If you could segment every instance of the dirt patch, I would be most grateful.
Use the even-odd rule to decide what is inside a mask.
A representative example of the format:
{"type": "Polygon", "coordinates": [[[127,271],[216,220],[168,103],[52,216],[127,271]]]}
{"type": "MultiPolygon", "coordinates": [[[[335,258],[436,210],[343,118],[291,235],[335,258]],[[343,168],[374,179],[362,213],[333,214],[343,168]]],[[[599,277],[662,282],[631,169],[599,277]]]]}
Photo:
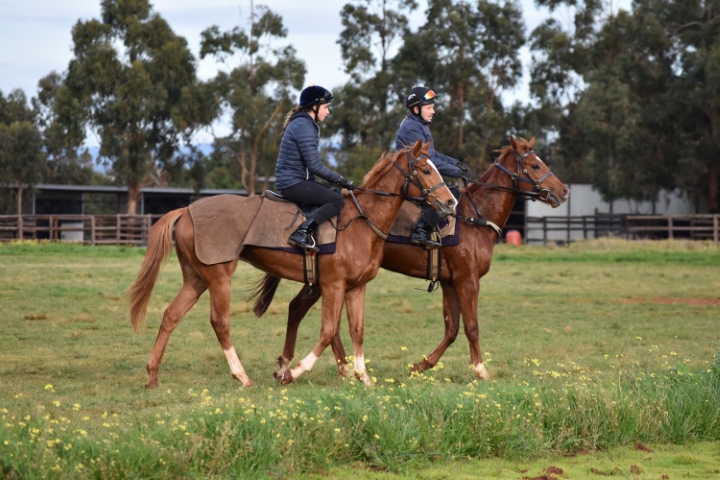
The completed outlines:
{"type": "Polygon", "coordinates": [[[562,475],[563,473],[563,469],[555,466],[549,466],[543,471],[548,474],[553,474],[562,475]]]}
{"type": "Polygon", "coordinates": [[[657,297],[652,299],[640,298],[630,298],[619,301],[621,304],[644,303],[663,304],[672,305],[676,304],[695,305],[720,305],[720,298],[695,298],[693,297],[679,298],[657,297]]]}
{"type": "Polygon", "coordinates": [[[44,314],[27,314],[23,317],[27,320],[46,320],[47,318],[48,317],[44,314]]]}
{"type": "Polygon", "coordinates": [[[638,441],[634,446],[635,450],[638,450],[652,453],[654,451],[648,447],[641,442],[638,441]]]}

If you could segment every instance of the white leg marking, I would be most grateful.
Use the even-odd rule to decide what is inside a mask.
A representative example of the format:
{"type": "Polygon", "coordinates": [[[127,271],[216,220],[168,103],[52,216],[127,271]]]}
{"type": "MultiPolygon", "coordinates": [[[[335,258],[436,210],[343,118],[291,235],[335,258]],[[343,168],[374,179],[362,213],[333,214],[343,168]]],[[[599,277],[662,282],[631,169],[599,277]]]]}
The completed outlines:
{"type": "Polygon", "coordinates": [[[354,368],[355,372],[359,374],[367,372],[366,371],[366,367],[363,353],[359,355],[355,356],[354,363],[354,368]]]}
{"type": "Polygon", "coordinates": [[[232,376],[237,379],[241,381],[245,386],[251,385],[252,383],[248,376],[247,376],[234,348],[233,346],[228,349],[223,351],[225,355],[231,371],[232,376]]]}
{"type": "Polygon", "coordinates": [[[296,368],[290,370],[292,375],[293,379],[297,379],[301,375],[306,372],[311,370],[317,360],[317,358],[312,352],[297,364],[296,368]]]}
{"type": "Polygon", "coordinates": [[[474,368],[474,372],[475,374],[478,379],[489,380],[490,377],[483,363],[478,363],[474,368]]]}

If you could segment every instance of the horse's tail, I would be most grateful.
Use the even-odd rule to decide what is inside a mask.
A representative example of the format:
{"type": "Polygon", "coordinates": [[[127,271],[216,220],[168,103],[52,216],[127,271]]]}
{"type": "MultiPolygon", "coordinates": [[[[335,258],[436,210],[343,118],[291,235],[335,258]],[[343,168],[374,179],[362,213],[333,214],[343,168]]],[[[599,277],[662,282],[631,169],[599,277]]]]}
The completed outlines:
{"type": "Polygon", "coordinates": [[[267,274],[255,284],[248,300],[256,299],[253,307],[253,311],[258,318],[262,316],[266,312],[270,305],[281,279],[281,278],[268,274],[267,274]]]}
{"type": "Polygon", "coordinates": [[[144,260],[137,278],[128,291],[130,316],[134,331],[144,326],[146,314],[152,291],[162,266],[166,263],[170,256],[173,238],[172,232],[173,226],[177,219],[187,211],[187,206],[168,213],[159,220],[151,229],[146,252],[144,260]]]}

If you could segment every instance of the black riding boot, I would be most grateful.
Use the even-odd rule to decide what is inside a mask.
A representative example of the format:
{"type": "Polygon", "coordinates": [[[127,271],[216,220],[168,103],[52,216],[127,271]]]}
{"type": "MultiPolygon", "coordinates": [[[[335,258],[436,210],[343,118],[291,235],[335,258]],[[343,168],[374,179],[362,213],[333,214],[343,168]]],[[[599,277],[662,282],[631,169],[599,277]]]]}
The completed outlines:
{"type": "Polygon", "coordinates": [[[313,231],[316,225],[315,221],[312,217],[308,217],[291,235],[288,240],[288,244],[294,245],[307,250],[318,251],[320,250],[316,245],[315,239],[313,235],[313,231]]]}
{"type": "Polygon", "coordinates": [[[437,247],[442,246],[442,244],[432,239],[430,235],[432,230],[430,226],[422,219],[420,219],[413,230],[410,237],[410,243],[426,247],[437,247]]]}

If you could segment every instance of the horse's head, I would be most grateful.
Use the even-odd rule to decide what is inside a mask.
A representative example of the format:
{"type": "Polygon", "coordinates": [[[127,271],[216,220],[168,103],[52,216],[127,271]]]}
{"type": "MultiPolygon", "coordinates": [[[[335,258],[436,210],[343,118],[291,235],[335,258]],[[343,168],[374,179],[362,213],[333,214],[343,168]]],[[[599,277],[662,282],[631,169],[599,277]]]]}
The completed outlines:
{"type": "Polygon", "coordinates": [[[565,202],[569,196],[570,192],[569,188],[560,181],[550,170],[547,166],[535,153],[532,149],[535,141],[534,137],[529,141],[522,138],[515,139],[512,135],[510,139],[511,145],[500,150],[501,154],[494,165],[509,175],[513,181],[515,189],[526,191],[532,197],[549,204],[554,208],[565,202]]]}
{"type": "Polygon", "coordinates": [[[420,199],[421,203],[433,206],[439,215],[443,218],[455,212],[457,201],[445,184],[439,172],[431,160],[429,151],[430,142],[424,144],[419,139],[414,145],[403,150],[398,151],[395,155],[394,164],[405,176],[405,185],[402,192],[409,197],[420,199]]]}

